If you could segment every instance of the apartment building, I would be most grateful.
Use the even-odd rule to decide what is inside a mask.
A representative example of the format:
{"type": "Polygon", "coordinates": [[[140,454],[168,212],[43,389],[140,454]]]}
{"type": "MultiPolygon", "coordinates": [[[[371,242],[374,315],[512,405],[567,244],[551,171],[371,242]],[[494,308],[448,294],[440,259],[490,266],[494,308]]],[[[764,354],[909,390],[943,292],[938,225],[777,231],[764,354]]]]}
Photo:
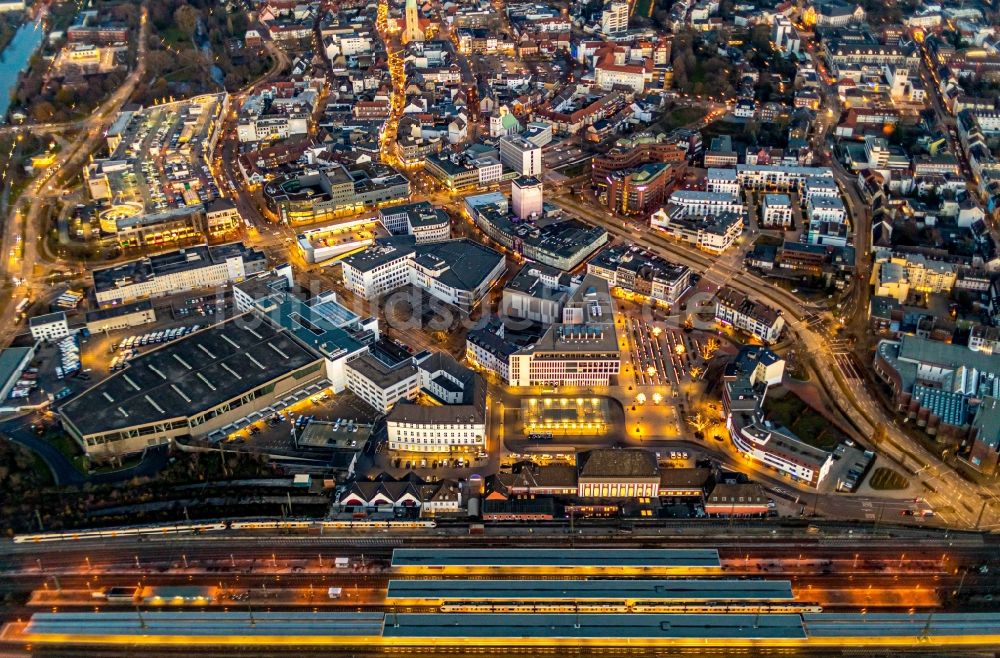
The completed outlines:
{"type": "Polygon", "coordinates": [[[666,260],[659,256],[635,246],[616,245],[606,248],[593,257],[587,264],[587,273],[601,278],[608,282],[612,289],[628,298],[648,299],[657,304],[672,306],[690,285],[691,271],[687,266],[676,264],[666,260]]]}
{"type": "Polygon", "coordinates": [[[717,321],[731,326],[752,336],[765,343],[772,343],[778,340],[785,323],[781,312],[751,298],[747,295],[729,286],[724,286],[716,293],[716,310],[715,317],[717,321]]]}
{"type": "MultiPolygon", "coordinates": [[[[742,232],[744,225],[744,215],[730,212],[722,212],[718,214],[689,215],[684,207],[669,205],[653,213],[650,219],[650,225],[673,239],[691,244],[704,251],[714,254],[721,254],[733,245],[742,232]]],[[[722,194],[722,197],[731,198],[731,195],[722,194]]],[[[719,203],[726,204],[725,200],[719,203]]]]}
{"type": "Polygon", "coordinates": [[[786,228],[791,226],[793,222],[793,216],[790,196],[783,194],[765,194],[762,206],[762,213],[761,220],[763,225],[769,227],[779,227],[786,228]]]}

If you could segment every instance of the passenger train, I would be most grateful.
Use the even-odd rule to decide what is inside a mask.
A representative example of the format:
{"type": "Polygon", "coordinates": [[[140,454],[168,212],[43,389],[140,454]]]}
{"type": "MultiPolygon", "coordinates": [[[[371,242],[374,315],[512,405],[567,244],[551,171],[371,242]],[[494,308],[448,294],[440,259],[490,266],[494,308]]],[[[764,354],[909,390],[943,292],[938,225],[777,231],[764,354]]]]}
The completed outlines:
{"type": "Polygon", "coordinates": [[[167,535],[196,534],[229,530],[239,531],[258,530],[321,531],[340,529],[356,530],[384,529],[431,529],[437,526],[436,521],[426,520],[345,520],[341,521],[319,520],[249,520],[219,522],[187,523],[69,531],[61,533],[46,533],[17,535],[12,539],[16,543],[32,543],[86,540],[135,536],[145,537],[167,535]]]}
{"type": "Polygon", "coordinates": [[[616,614],[620,613],[673,614],[793,614],[822,612],[822,606],[816,603],[796,602],[759,602],[706,601],[698,603],[678,603],[654,601],[643,601],[627,602],[623,601],[549,602],[521,602],[449,601],[441,604],[440,613],[553,613],[616,614]]]}

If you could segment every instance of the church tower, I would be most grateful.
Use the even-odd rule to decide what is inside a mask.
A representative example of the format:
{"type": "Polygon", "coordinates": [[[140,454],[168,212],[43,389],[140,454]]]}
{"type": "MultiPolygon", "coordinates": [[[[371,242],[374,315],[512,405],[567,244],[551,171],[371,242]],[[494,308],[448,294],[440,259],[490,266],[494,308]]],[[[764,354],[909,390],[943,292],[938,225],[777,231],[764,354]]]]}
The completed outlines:
{"type": "Polygon", "coordinates": [[[415,41],[424,41],[424,36],[419,24],[419,14],[416,0],[406,0],[405,11],[405,27],[402,39],[403,43],[409,43],[415,41]]]}

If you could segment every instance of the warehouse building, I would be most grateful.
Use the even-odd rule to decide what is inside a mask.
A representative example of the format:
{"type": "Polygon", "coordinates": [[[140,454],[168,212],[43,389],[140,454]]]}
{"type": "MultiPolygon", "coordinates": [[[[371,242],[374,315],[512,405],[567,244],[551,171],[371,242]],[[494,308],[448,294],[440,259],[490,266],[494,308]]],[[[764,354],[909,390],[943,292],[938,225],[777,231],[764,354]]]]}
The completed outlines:
{"type": "Polygon", "coordinates": [[[168,443],[181,436],[206,436],[248,416],[272,413],[274,403],[310,394],[310,387],[325,381],[324,358],[298,343],[287,330],[275,328],[257,315],[239,316],[137,357],[126,369],[111,376],[60,407],[63,426],[91,457],[103,458],[141,452],[145,448],[168,443]]]}

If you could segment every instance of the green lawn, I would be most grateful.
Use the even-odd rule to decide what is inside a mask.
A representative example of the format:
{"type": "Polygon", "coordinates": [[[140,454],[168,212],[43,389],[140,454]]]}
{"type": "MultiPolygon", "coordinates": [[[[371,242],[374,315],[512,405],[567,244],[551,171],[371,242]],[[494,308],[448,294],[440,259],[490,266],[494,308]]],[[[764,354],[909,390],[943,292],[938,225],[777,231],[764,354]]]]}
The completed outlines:
{"type": "Polygon", "coordinates": [[[755,245],[772,246],[779,247],[784,244],[784,240],[779,237],[767,235],[761,235],[752,243],[755,245]]]}
{"type": "Polygon", "coordinates": [[[706,112],[704,109],[696,107],[678,107],[667,114],[660,122],[665,130],[670,130],[693,123],[705,116],[706,112]]]}
{"type": "Polygon", "coordinates": [[[899,490],[906,489],[909,485],[908,479],[892,469],[884,467],[878,467],[874,471],[868,482],[872,488],[878,490],[899,490]]]}
{"type": "Polygon", "coordinates": [[[787,428],[801,440],[806,443],[821,449],[831,451],[845,439],[844,435],[834,427],[830,423],[826,418],[811,408],[803,400],[789,392],[782,396],[770,395],[765,402],[765,410],[767,418],[787,428]]]}
{"type": "Polygon", "coordinates": [[[160,35],[166,44],[175,47],[185,42],[190,43],[190,41],[180,28],[176,26],[171,26],[160,31],[160,35]]]}
{"type": "Polygon", "coordinates": [[[62,453],[67,459],[71,461],[76,469],[84,474],[88,474],[88,463],[79,444],[68,435],[62,432],[56,431],[51,431],[45,436],[45,440],[62,453]]]}
{"type": "Polygon", "coordinates": [[[633,10],[632,16],[648,17],[651,16],[652,8],[653,10],[654,0],[636,0],[633,10]]]}

